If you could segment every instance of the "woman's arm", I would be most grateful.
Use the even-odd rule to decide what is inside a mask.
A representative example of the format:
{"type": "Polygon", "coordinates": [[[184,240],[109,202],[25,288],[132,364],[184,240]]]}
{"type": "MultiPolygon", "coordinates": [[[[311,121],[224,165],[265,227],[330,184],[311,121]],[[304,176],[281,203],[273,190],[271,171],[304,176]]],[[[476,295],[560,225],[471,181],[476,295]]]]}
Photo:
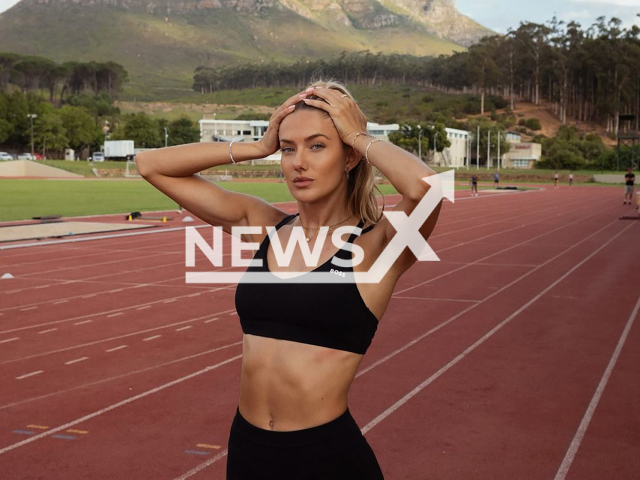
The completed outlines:
{"type": "MultiPolygon", "coordinates": [[[[394,211],[404,211],[408,217],[430,188],[423,178],[437,173],[417,157],[388,142],[380,142],[371,143],[373,139],[369,136],[356,136],[358,132],[366,131],[366,118],[354,101],[341,95],[338,91],[324,88],[315,88],[313,94],[327,101],[304,99],[306,103],[324,110],[329,113],[344,143],[353,146],[358,153],[357,157],[350,160],[355,165],[360,157],[367,155],[370,164],[378,168],[389,180],[402,196],[402,200],[395,206],[394,211]]],[[[387,217],[383,217],[374,228],[371,233],[380,249],[384,248],[397,233],[387,217]]],[[[417,260],[410,249],[406,248],[394,264],[395,275],[399,276],[417,260]]],[[[420,228],[420,233],[426,240],[434,229],[442,203],[441,201],[420,228]]]]}
{"type": "MultiPolygon", "coordinates": [[[[230,233],[233,226],[259,226],[274,225],[287,214],[258,197],[226,190],[196,174],[208,168],[232,163],[229,154],[229,142],[219,143],[197,143],[170,147],[146,151],[137,155],[135,161],[141,176],[159,190],[192,213],[211,225],[221,226],[225,232],[230,233]]],[[[248,143],[234,142],[232,146],[233,159],[238,162],[265,157],[279,150],[278,133],[281,120],[294,110],[292,108],[301,98],[296,94],[283,103],[272,115],[267,131],[261,141],[248,143]]],[[[254,239],[264,237],[260,235],[254,239]]]]}

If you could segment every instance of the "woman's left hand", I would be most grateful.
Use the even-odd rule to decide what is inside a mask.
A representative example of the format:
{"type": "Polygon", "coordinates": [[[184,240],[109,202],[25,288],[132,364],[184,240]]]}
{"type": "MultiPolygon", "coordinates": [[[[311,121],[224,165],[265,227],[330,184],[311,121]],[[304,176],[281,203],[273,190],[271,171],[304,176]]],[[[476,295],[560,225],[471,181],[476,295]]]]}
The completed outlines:
{"type": "Polygon", "coordinates": [[[353,139],[358,132],[366,132],[366,128],[367,122],[366,118],[356,103],[348,96],[337,90],[333,89],[319,87],[315,87],[308,95],[314,95],[322,98],[328,102],[304,98],[303,101],[307,104],[325,110],[330,116],[343,142],[350,146],[353,139]]]}

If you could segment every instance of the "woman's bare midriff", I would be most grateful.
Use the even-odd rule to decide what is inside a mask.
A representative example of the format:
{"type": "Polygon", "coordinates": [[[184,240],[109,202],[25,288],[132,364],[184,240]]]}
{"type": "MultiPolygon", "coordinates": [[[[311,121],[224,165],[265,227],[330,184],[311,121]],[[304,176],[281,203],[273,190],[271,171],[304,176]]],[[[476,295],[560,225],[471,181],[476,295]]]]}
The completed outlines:
{"type": "Polygon", "coordinates": [[[243,341],[243,356],[241,376],[239,409],[242,416],[250,423],[262,429],[278,431],[291,431],[309,428],[329,422],[342,414],[347,409],[348,391],[363,356],[355,353],[306,344],[245,334],[243,341]]]}

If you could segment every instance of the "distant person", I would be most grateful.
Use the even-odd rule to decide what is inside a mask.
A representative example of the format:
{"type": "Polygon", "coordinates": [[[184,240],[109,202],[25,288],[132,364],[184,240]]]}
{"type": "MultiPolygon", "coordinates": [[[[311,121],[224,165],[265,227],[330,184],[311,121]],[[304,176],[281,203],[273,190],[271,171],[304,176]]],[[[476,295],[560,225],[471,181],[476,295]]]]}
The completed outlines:
{"type": "Polygon", "coordinates": [[[478,195],[478,188],[477,190],[478,182],[478,175],[475,173],[473,173],[470,179],[471,189],[471,194],[472,198],[473,196],[477,197],[478,195]]]}
{"type": "Polygon", "coordinates": [[[574,178],[573,173],[570,172],[569,177],[569,186],[571,189],[573,181],[574,178]]]}
{"type": "Polygon", "coordinates": [[[556,171],[554,175],[554,189],[556,189],[558,188],[559,176],[558,172],[556,171]]]}
{"type": "Polygon", "coordinates": [[[630,166],[625,176],[625,189],[624,204],[632,204],[634,190],[635,176],[630,166]]]}
{"type": "Polygon", "coordinates": [[[499,173],[496,171],[494,174],[494,188],[498,188],[499,186],[499,173]]]}

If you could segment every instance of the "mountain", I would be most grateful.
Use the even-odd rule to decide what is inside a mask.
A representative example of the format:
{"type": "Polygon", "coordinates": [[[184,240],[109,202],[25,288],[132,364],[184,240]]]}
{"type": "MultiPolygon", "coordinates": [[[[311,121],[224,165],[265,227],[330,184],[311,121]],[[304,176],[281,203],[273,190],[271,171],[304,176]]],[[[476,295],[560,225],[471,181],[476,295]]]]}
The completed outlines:
{"type": "Polygon", "coordinates": [[[203,65],[215,67],[250,62],[293,61],[301,57],[310,59],[327,58],[345,51],[399,52],[420,55],[438,55],[460,50],[491,32],[458,12],[453,0],[23,0],[0,15],[0,50],[43,56],[59,62],[78,60],[114,61],[122,64],[129,72],[131,81],[127,89],[128,97],[152,98],[153,89],[190,89],[195,66],[203,65]]]}

